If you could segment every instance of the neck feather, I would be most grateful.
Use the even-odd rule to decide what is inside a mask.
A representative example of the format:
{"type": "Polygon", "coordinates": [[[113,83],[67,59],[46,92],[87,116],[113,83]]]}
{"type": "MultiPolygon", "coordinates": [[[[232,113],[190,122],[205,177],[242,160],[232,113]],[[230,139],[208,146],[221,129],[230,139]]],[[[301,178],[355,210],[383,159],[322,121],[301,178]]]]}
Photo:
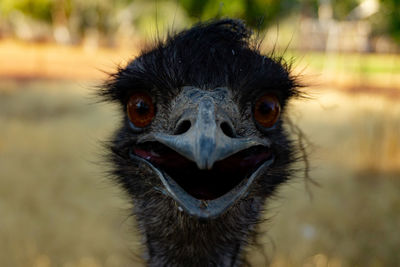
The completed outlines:
{"type": "Polygon", "coordinates": [[[146,202],[141,205],[136,201],[135,212],[139,224],[139,228],[144,236],[144,244],[146,248],[146,259],[149,266],[241,266],[243,261],[244,253],[244,249],[256,234],[255,229],[258,219],[261,206],[258,201],[253,200],[245,200],[233,208],[217,219],[201,221],[188,215],[177,208],[174,201],[165,201],[164,198],[163,202],[153,203],[146,202]],[[163,203],[162,207],[157,203],[163,203]],[[138,209],[141,206],[146,208],[138,209]]]}

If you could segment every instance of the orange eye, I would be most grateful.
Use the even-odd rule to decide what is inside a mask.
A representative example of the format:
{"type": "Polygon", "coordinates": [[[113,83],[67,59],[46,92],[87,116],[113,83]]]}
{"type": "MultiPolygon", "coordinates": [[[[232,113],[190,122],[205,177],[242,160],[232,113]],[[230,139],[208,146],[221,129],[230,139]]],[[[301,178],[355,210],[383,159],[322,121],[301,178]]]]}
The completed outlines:
{"type": "Polygon", "coordinates": [[[155,115],[155,111],[153,102],[151,97],[146,93],[142,92],[138,92],[133,94],[130,98],[127,105],[127,113],[130,120],[136,127],[140,127],[142,128],[148,126],[151,122],[155,115]]]}
{"type": "Polygon", "coordinates": [[[270,94],[266,94],[262,96],[256,101],[254,108],[254,117],[257,122],[262,126],[267,128],[271,127],[275,124],[279,117],[281,108],[278,100],[276,96],[270,94]]]}

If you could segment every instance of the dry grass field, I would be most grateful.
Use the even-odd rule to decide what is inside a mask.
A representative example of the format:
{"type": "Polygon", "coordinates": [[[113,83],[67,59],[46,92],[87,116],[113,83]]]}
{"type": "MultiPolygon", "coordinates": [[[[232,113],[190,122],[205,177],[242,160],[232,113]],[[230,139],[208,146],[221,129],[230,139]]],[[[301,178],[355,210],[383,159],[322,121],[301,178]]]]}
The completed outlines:
{"type": "MultiPolygon", "coordinates": [[[[104,173],[107,167],[100,157],[104,152],[100,142],[108,139],[118,123],[117,109],[111,105],[97,104],[91,90],[93,84],[77,82],[41,81],[21,82],[1,80],[0,88],[0,266],[32,266],[37,267],[60,266],[66,267],[129,266],[142,266],[138,241],[127,199],[118,188],[108,181],[104,173]]],[[[313,193],[308,193],[302,174],[290,183],[282,187],[278,197],[269,202],[266,218],[271,218],[260,227],[264,233],[260,241],[261,247],[251,248],[251,260],[255,266],[265,266],[266,259],[273,266],[398,266],[400,259],[400,107],[399,100],[361,94],[349,95],[329,90],[322,90],[314,93],[314,99],[291,103],[290,116],[303,130],[312,144],[308,144],[311,155],[311,176],[321,186],[308,185],[313,193]]]]}

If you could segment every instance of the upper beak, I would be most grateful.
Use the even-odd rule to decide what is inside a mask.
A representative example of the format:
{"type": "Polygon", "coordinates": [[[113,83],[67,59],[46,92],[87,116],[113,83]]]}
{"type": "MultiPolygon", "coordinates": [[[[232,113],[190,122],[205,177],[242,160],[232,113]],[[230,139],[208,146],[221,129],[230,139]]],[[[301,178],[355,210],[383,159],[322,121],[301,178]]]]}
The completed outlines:
{"type": "Polygon", "coordinates": [[[155,140],[167,146],[187,158],[195,162],[199,169],[211,169],[213,165],[216,161],[222,160],[242,150],[258,145],[269,146],[269,141],[257,137],[247,138],[233,138],[226,135],[221,128],[221,122],[217,122],[217,118],[216,107],[212,97],[208,96],[204,96],[199,101],[196,114],[190,118],[191,126],[185,133],[177,135],[171,135],[163,133],[155,133],[147,135],[141,138],[138,142],[143,142],[151,140],[155,140]]]}

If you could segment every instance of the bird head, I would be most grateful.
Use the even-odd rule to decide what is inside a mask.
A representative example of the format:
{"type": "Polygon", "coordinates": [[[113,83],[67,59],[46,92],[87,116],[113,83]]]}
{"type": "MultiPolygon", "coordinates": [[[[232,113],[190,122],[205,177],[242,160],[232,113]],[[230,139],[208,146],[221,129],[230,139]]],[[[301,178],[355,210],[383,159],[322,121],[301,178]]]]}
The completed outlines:
{"type": "Polygon", "coordinates": [[[232,210],[241,209],[241,203],[262,202],[273,193],[277,185],[287,180],[289,173],[287,167],[293,160],[291,143],[281,124],[287,101],[298,94],[296,82],[281,59],[261,54],[251,33],[241,21],[226,19],[199,24],[187,30],[172,35],[148,49],[111,77],[102,93],[107,98],[120,104],[123,117],[122,124],[111,145],[115,176],[132,197],[137,206],[143,205],[157,213],[170,212],[183,213],[190,217],[202,220],[213,220],[232,210]],[[162,206],[163,200],[170,204],[162,206]]]}

